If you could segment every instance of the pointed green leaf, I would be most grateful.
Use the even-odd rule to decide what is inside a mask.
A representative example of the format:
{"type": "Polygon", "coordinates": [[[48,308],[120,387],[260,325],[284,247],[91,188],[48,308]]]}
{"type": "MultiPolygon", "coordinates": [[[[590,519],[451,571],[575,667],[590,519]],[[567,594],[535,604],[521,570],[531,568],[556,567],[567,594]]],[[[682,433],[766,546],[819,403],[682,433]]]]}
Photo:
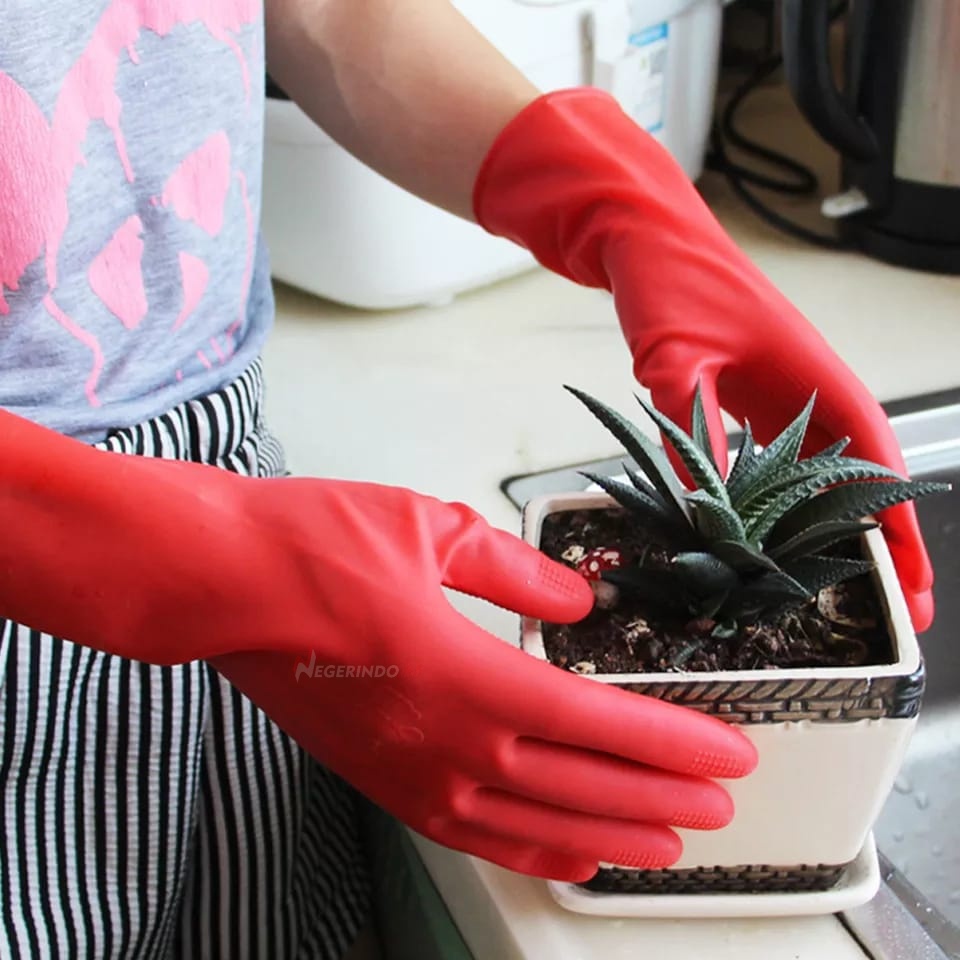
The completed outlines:
{"type": "Polygon", "coordinates": [[[772,558],[749,543],[732,540],[719,540],[710,542],[710,551],[739,571],[746,571],[758,569],[779,570],[778,564],[772,558]]]}
{"type": "Polygon", "coordinates": [[[653,528],[673,535],[681,520],[677,518],[676,513],[668,508],[660,501],[639,490],[612,477],[584,471],[580,474],[604,490],[622,506],[641,518],[642,522],[648,524],[653,528]]]}
{"type": "Polygon", "coordinates": [[[652,606],[675,611],[689,612],[694,602],[675,571],[669,570],[629,567],[604,571],[602,579],[644,600],[652,606]]]}
{"type": "Polygon", "coordinates": [[[820,458],[828,458],[838,456],[848,447],[851,441],[849,437],[844,437],[820,451],[809,459],[820,458]]]}
{"type": "Polygon", "coordinates": [[[825,588],[870,571],[875,565],[867,560],[813,556],[808,556],[793,562],[786,567],[795,580],[803,584],[813,595],[825,588]]]}
{"type": "Polygon", "coordinates": [[[781,599],[811,599],[812,593],[801,582],[783,570],[767,572],[749,584],[745,589],[753,597],[763,597],[781,599]]]}
{"type": "MultiPolygon", "coordinates": [[[[786,466],[771,477],[769,486],[755,489],[748,500],[741,501],[737,508],[747,529],[752,532],[763,522],[767,529],[776,519],[777,514],[781,515],[799,503],[836,484],[856,480],[903,480],[895,471],[867,461],[844,457],[832,457],[822,460],[813,458],[786,466]]],[[[757,540],[762,540],[762,535],[752,534],[757,540]]]]}
{"type": "Polygon", "coordinates": [[[814,391],[804,408],[791,424],[769,444],[764,449],[759,457],[765,465],[782,464],[796,461],[799,455],[816,399],[816,391],[814,391]]]}
{"type": "Polygon", "coordinates": [[[749,420],[744,419],[743,432],[735,459],[726,482],[728,493],[732,502],[736,502],[736,493],[739,489],[745,475],[749,475],[753,462],[757,459],[756,445],[749,420]]]}
{"type": "Polygon", "coordinates": [[[713,452],[702,397],[701,385],[698,383],[693,402],[692,423],[692,438],[700,449],[704,453],[715,470],[717,469],[716,459],[713,452]]]}
{"type": "Polygon", "coordinates": [[[636,398],[646,412],[655,422],[683,462],[697,486],[723,502],[728,502],[728,495],[724,483],[710,457],[704,454],[692,438],[666,416],[638,396],[636,398]]]}
{"type": "Polygon", "coordinates": [[[870,529],[874,529],[880,525],[874,522],[852,521],[830,521],[817,524],[791,538],[784,543],[770,549],[770,556],[780,563],[786,563],[819,551],[833,544],[854,536],[859,536],[870,529]]]}
{"type": "Polygon", "coordinates": [[[700,597],[705,597],[728,591],[738,585],[740,580],[736,570],[712,553],[697,551],[689,551],[676,554],[671,563],[678,571],[680,578],[693,593],[700,597]]]}
{"type": "Polygon", "coordinates": [[[684,499],[685,490],[663,451],[650,439],[618,412],[576,388],[564,387],[585,405],[622,445],[627,454],[635,461],[664,499],[685,518],[689,519],[690,511],[684,499]]]}
{"type": "MultiPolygon", "coordinates": [[[[755,518],[751,518],[745,526],[752,542],[765,543],[772,530],[787,515],[804,509],[822,497],[846,487],[871,487],[874,494],[878,486],[889,487],[908,482],[886,480],[891,474],[873,464],[860,465],[856,462],[840,458],[842,465],[822,475],[817,475],[784,490],[755,518]],[[825,487],[832,488],[822,493],[825,487]],[[849,481],[862,481],[855,484],[849,481]]],[[[808,525],[827,520],[858,519],[873,511],[869,508],[861,513],[832,516],[825,514],[814,514],[808,525]]],[[[806,527],[800,527],[789,532],[791,537],[806,527]]],[[[910,499],[912,495],[908,494],[902,499],[910,499]]],[[[778,537],[774,542],[782,542],[778,537]]]]}
{"type": "Polygon", "coordinates": [[[747,616],[756,617],[770,611],[778,610],[810,601],[814,596],[805,586],[783,571],[767,573],[732,593],[727,604],[726,611],[729,615],[739,617],[747,616]]]}
{"type": "Polygon", "coordinates": [[[743,524],[737,513],[724,502],[720,501],[702,488],[687,495],[687,500],[694,506],[697,528],[708,540],[731,540],[745,542],[747,538],[743,524]]]}
{"type": "Polygon", "coordinates": [[[756,486],[764,483],[769,476],[783,466],[796,461],[799,454],[816,398],[815,392],[802,411],[788,427],[763,449],[750,466],[749,471],[739,478],[735,488],[730,491],[731,500],[736,505],[756,486]]]}
{"type": "Polygon", "coordinates": [[[665,510],[670,510],[668,503],[664,499],[660,492],[636,469],[626,462],[622,462],[621,466],[634,488],[639,492],[649,497],[663,506],[665,510]]]}
{"type": "Polygon", "coordinates": [[[851,479],[887,479],[900,480],[905,479],[893,470],[869,461],[848,457],[820,455],[783,466],[770,474],[763,483],[754,486],[736,503],[736,508],[748,526],[768,508],[782,492],[810,480],[819,480],[819,484],[807,485],[811,490],[824,489],[836,483],[851,479]]]}
{"type": "Polygon", "coordinates": [[[826,491],[797,507],[783,517],[770,532],[772,543],[781,544],[817,523],[859,519],[897,504],[950,489],[949,484],[919,481],[876,481],[847,483],[826,491]]]}

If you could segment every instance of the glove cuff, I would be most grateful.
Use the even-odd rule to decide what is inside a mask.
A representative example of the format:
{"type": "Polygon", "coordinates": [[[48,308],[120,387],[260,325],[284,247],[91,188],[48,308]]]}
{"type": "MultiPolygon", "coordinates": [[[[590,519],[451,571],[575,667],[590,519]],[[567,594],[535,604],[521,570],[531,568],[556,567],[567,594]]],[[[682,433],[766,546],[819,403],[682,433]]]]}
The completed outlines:
{"type": "Polygon", "coordinates": [[[651,230],[671,221],[691,197],[698,212],[705,209],[688,177],[666,150],[627,115],[612,96],[597,89],[583,87],[545,94],[528,105],[501,131],[484,160],[475,183],[473,198],[475,218],[488,232],[510,239],[531,251],[543,266],[584,285],[612,289],[605,260],[608,247],[618,233],[649,223],[651,230]]]}

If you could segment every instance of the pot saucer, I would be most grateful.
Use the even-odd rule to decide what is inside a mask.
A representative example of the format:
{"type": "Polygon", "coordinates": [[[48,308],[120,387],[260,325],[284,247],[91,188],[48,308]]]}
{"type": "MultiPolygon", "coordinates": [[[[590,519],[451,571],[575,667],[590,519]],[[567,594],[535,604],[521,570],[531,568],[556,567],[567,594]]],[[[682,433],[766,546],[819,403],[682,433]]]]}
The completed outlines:
{"type": "Polygon", "coordinates": [[[726,918],[752,918],[832,914],[860,906],[872,899],[880,887],[881,877],[875,841],[871,832],[856,859],[850,863],[837,883],[830,890],[795,893],[718,893],[696,894],[612,894],[591,892],[571,883],[548,881],[547,885],[553,899],[562,907],[572,912],[606,917],[663,919],[726,918]]]}

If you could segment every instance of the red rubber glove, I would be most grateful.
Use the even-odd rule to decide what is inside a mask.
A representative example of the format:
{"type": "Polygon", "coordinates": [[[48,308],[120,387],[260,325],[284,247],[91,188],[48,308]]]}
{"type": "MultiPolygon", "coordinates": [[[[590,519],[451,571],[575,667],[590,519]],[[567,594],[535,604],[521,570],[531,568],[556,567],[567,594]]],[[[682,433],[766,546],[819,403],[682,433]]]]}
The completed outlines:
{"type": "Polygon", "coordinates": [[[0,412],[0,518],[0,614],[111,653],[162,664],[212,657],[214,664],[313,754],[383,807],[434,840],[524,872],[576,881],[591,876],[600,860],[654,867],[674,862],[681,844],[669,825],[714,829],[730,821],[728,793],[705,777],[744,775],[757,762],[754,747],[739,731],[717,720],[557,670],[481,630],[449,605],[443,586],[474,594],[529,615],[561,621],[585,616],[593,596],[584,580],[509,534],[492,529],[472,510],[390,487],[332,481],[244,478],[212,467],[100,452],[0,412]]]}
{"type": "MultiPolygon", "coordinates": [[[[661,146],[630,119],[610,96],[597,90],[578,89],[541,96],[517,116],[498,137],[479,172],[474,195],[475,215],[484,228],[527,247],[545,266],[579,283],[611,290],[639,381],[650,390],[654,404],[677,423],[689,424],[695,386],[701,382],[712,440],[722,467],[727,463],[720,408],[742,422],[748,418],[759,442],[768,442],[796,416],[815,389],[819,392],[807,441],[811,450],[850,435],[850,453],[907,473],[899,446],[881,406],[809,322],[774,287],[727,236],[680,167],[661,146]]],[[[933,619],[932,572],[912,503],[883,512],[883,526],[917,631],[926,629],[933,619]]]]}

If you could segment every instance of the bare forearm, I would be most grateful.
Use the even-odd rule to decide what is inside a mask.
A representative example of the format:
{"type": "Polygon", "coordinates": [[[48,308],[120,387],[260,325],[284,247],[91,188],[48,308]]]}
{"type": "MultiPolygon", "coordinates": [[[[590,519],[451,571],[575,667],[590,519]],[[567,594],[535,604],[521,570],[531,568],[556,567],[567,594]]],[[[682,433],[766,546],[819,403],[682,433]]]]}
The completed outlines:
{"type": "Polygon", "coordinates": [[[471,196],[476,174],[492,142],[508,121],[537,96],[538,90],[445,0],[267,0],[268,69],[277,81],[314,121],[357,157],[404,188],[461,216],[473,219],[471,196]]]}

